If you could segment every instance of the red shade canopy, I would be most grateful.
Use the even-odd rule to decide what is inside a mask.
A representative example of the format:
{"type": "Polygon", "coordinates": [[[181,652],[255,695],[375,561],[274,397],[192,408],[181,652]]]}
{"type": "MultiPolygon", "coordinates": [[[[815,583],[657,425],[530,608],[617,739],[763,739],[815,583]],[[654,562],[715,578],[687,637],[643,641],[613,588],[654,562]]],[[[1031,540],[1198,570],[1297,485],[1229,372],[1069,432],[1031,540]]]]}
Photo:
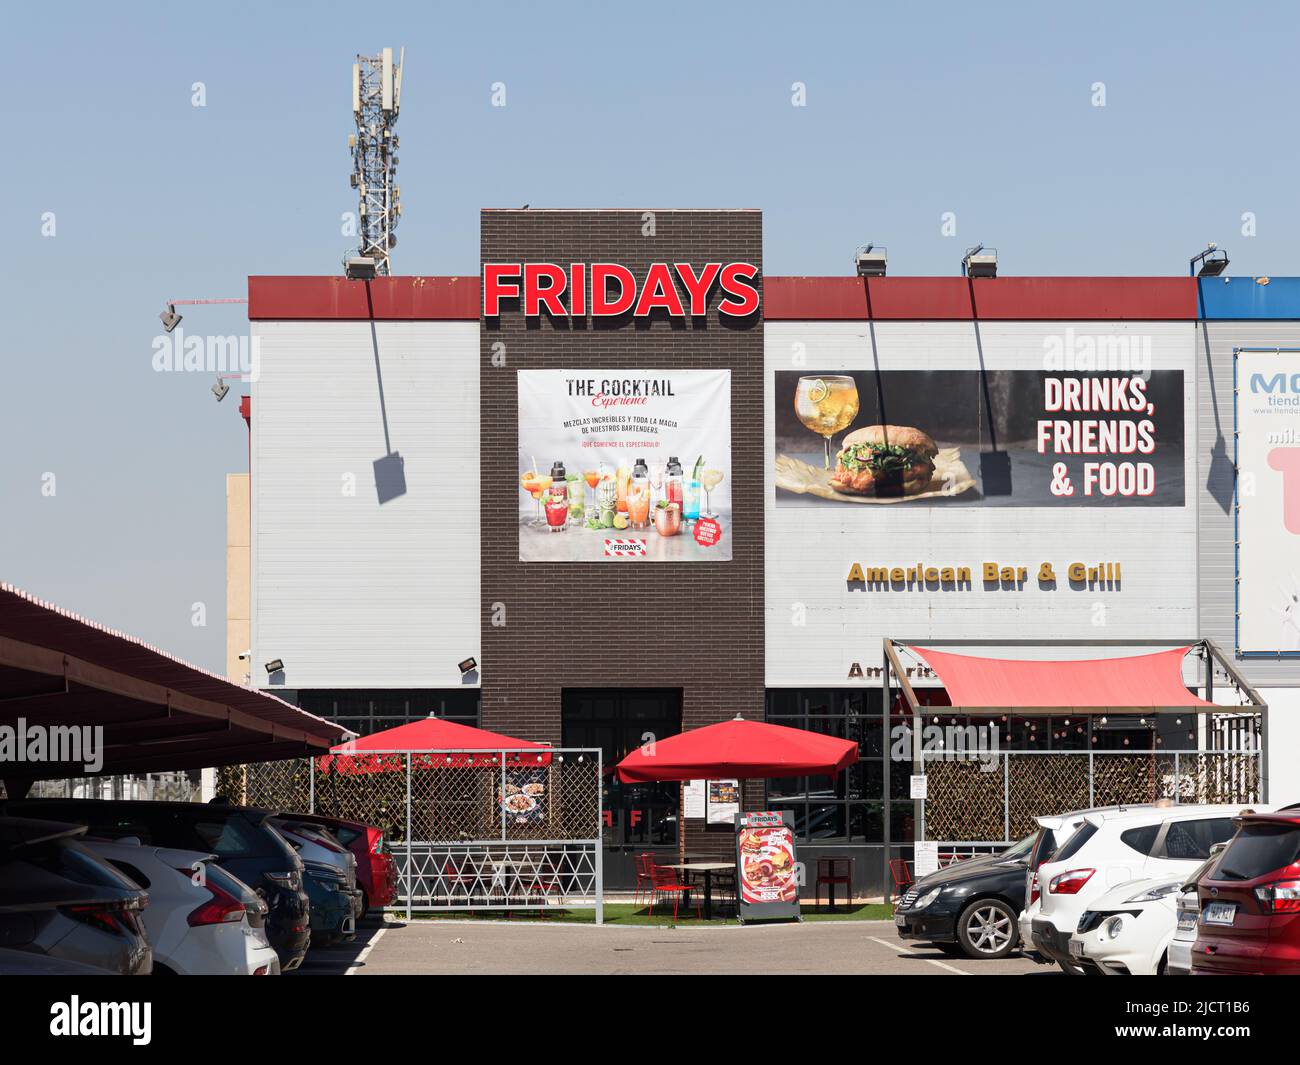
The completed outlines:
{"type": "Polygon", "coordinates": [[[549,751],[548,745],[520,739],[434,717],[428,717],[337,745],[330,749],[337,758],[326,756],[320,760],[319,769],[327,772],[332,761],[336,771],[343,773],[381,772],[405,768],[405,758],[401,755],[366,753],[404,751],[476,752],[455,754],[449,764],[444,754],[427,760],[441,764],[462,766],[495,764],[499,752],[511,752],[506,763],[549,764],[551,755],[527,756],[512,753],[523,751],[549,751]]]}
{"type": "Polygon", "coordinates": [[[1178,707],[1206,707],[1214,705],[1189,692],[1182,679],[1182,660],[1190,648],[1183,647],[1151,654],[1119,658],[1061,661],[1033,661],[984,658],[913,647],[936,671],[954,707],[1112,709],[1178,707]]]}
{"type": "Polygon", "coordinates": [[[753,779],[810,775],[834,775],[858,760],[857,742],[808,731],[738,718],[675,735],[630,752],[617,766],[617,778],[624,783],[730,778],[753,779]]]}

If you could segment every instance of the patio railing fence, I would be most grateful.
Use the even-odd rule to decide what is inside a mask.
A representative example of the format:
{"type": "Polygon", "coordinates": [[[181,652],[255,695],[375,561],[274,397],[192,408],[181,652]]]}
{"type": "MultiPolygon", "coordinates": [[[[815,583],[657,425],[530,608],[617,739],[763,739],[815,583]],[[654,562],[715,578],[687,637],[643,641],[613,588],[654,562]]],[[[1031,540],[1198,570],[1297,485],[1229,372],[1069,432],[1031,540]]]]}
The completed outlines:
{"type": "Polygon", "coordinates": [[[400,897],[390,909],[412,915],[417,912],[566,908],[592,908],[598,924],[603,920],[602,819],[602,752],[598,749],[536,748],[524,750],[465,750],[381,751],[225,767],[217,771],[217,791],[232,801],[265,808],[321,814],[359,821],[381,828],[398,866],[400,897]]]}

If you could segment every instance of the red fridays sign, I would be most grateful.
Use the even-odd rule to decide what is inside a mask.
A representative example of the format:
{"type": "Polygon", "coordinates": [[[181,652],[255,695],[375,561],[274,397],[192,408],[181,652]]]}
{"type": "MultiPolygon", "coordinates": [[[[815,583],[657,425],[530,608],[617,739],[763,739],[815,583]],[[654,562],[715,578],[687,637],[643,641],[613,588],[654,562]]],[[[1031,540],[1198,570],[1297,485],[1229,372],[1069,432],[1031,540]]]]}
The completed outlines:
{"type": "Polygon", "coordinates": [[[613,263],[573,263],[567,268],[555,263],[484,263],[483,268],[483,316],[499,318],[501,301],[521,299],[525,317],[539,317],[543,311],[557,317],[608,317],[629,314],[644,318],[656,310],[663,310],[673,317],[702,317],[708,313],[709,294],[716,284],[728,296],[717,306],[720,313],[733,317],[748,317],[759,310],[758,267],[748,263],[706,263],[698,273],[689,263],[653,263],[640,281],[629,268],[613,263]]]}

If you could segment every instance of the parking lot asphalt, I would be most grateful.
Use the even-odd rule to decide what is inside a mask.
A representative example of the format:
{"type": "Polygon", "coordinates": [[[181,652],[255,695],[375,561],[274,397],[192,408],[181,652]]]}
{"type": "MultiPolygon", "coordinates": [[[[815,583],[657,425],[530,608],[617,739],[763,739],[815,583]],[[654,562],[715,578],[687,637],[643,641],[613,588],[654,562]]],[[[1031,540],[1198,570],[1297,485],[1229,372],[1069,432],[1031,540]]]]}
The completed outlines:
{"type": "Polygon", "coordinates": [[[814,922],[705,929],[593,926],[557,922],[419,920],[361,927],[354,944],[310,952],[301,974],[397,975],[412,974],[701,974],[771,973],[775,969],[788,974],[941,975],[1047,975],[1058,971],[1016,954],[999,961],[980,961],[947,955],[928,945],[902,942],[890,922],[814,922]]]}

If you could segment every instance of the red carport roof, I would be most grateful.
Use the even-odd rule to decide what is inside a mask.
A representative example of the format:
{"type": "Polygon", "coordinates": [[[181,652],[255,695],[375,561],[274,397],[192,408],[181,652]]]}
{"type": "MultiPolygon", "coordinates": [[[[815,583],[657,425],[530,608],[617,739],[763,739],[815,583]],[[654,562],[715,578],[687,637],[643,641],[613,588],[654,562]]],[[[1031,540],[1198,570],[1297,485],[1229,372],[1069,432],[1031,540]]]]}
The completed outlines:
{"type": "Polygon", "coordinates": [[[857,742],[809,731],[738,718],[688,731],[633,750],[617,765],[617,778],[624,783],[724,778],[757,779],[810,775],[834,775],[858,760],[857,742]]]}
{"type": "MultiPolygon", "coordinates": [[[[87,620],[7,584],[0,584],[0,726],[102,726],[104,774],[159,772],[281,759],[322,752],[348,734],[344,728],[301,710],[275,696],[250,689],[178,659],[135,638],[87,620]]],[[[45,779],[85,775],[82,762],[30,762],[25,760],[0,762],[0,779],[45,779]]]]}
{"type": "Polygon", "coordinates": [[[1214,706],[1187,690],[1182,678],[1182,660],[1190,648],[1185,646],[1149,654],[1126,657],[1059,661],[1015,660],[969,656],[915,646],[909,649],[924,659],[937,672],[954,708],[997,708],[1146,709],[1214,706]]]}

